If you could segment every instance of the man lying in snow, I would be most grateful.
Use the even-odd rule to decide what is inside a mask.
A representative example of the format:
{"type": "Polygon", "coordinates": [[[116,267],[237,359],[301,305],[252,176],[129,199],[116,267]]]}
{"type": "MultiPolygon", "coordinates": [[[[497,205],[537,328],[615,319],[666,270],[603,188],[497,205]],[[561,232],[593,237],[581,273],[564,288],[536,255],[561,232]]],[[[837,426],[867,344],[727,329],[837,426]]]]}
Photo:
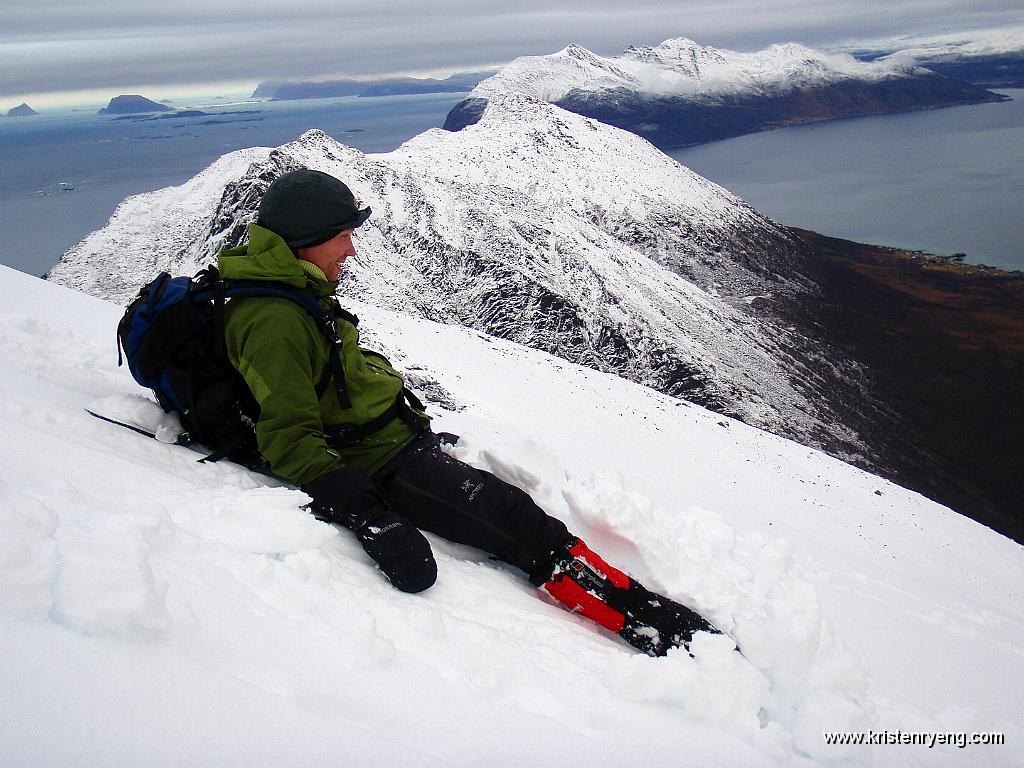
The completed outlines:
{"type": "Polygon", "coordinates": [[[700,615],[648,590],[598,557],[560,521],[544,513],[525,492],[447,455],[416,398],[407,393],[401,375],[382,356],[360,348],[356,318],[340,308],[333,296],[345,260],[354,255],[353,233],[372,213],[358,207],[348,187],[334,177],[308,169],[284,174],[269,186],[260,204],[257,223],[250,225],[248,244],[221,252],[218,269],[225,280],[277,281],[307,290],[333,313],[341,342],[339,366],[332,364],[331,342],[321,333],[311,315],[291,301],[265,297],[235,297],[226,304],[224,324],[225,345],[231,363],[244,378],[260,407],[256,431],[258,448],[273,473],[300,486],[313,500],[310,506],[318,518],[349,527],[392,584],[405,592],[421,592],[434,584],[438,569],[422,530],[481,549],[518,568],[560,602],[614,632],[643,652],[663,656],[669,648],[687,645],[696,630],[715,631],[700,615]],[[345,379],[342,388],[324,385],[340,375],[345,379]]]}

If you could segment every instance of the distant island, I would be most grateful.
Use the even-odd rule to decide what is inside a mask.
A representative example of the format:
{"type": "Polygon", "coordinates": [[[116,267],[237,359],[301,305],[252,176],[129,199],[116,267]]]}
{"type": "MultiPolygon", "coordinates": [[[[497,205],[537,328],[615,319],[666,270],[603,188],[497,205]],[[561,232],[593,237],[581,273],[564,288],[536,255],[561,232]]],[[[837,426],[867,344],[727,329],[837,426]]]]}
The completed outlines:
{"type": "Polygon", "coordinates": [[[7,112],[7,117],[24,117],[38,115],[39,113],[33,109],[26,103],[23,103],[18,106],[11,109],[7,112]]]}
{"type": "Polygon", "coordinates": [[[273,101],[327,98],[347,96],[372,97],[399,95],[412,95],[470,91],[480,82],[494,73],[489,71],[457,73],[444,79],[404,77],[369,80],[344,79],[325,81],[304,81],[290,82],[270,81],[259,84],[252,94],[252,98],[268,98],[273,101]]]}
{"type": "Polygon", "coordinates": [[[161,112],[173,112],[173,108],[138,95],[119,95],[111,99],[107,107],[100,109],[97,114],[104,115],[116,115],[161,112]]]}

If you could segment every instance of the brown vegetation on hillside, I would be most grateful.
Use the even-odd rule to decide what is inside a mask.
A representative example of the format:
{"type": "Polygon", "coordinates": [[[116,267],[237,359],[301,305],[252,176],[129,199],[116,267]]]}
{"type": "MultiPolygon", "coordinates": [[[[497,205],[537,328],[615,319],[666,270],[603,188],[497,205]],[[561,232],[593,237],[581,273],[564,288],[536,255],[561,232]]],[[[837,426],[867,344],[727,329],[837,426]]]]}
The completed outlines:
{"type": "Polygon", "coordinates": [[[885,461],[894,469],[896,481],[928,495],[1013,538],[1024,542],[1024,369],[1024,274],[964,264],[954,259],[836,239],[803,230],[793,229],[818,255],[825,278],[819,306],[807,309],[824,326],[825,333],[867,366],[877,395],[889,402],[902,419],[892,427],[904,434],[880,437],[891,446],[885,461]]]}

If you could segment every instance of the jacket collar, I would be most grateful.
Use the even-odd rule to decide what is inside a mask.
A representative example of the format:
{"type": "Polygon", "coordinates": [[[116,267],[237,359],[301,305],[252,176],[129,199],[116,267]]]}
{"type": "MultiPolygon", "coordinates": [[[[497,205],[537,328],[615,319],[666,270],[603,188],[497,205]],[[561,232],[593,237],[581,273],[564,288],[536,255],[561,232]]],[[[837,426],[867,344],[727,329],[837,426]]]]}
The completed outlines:
{"type": "Polygon", "coordinates": [[[319,275],[303,268],[295,254],[278,234],[256,224],[248,224],[248,244],[223,250],[218,256],[218,267],[224,279],[271,280],[306,289],[318,297],[331,296],[334,292],[338,283],[328,281],[321,271],[313,265],[319,275]]]}

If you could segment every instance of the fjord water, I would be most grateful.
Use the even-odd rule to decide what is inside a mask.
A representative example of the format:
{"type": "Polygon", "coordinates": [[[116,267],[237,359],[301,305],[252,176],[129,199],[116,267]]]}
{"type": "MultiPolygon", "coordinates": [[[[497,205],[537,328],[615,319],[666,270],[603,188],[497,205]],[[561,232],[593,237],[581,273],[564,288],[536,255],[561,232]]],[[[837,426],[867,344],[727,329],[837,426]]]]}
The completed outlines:
{"type": "MultiPolygon", "coordinates": [[[[671,152],[678,161],[727,188],[782,223],[859,241],[915,248],[943,254],[966,252],[968,261],[1024,270],[1024,210],[1024,90],[1007,90],[1013,101],[905,114],[853,119],[776,130],[671,152]]],[[[199,106],[208,115],[150,120],[116,119],[87,112],[0,121],[0,262],[37,276],[50,268],[64,252],[91,231],[102,227],[119,202],[127,196],[182,183],[225,153],[247,146],[279,146],[311,128],[320,128],[343,143],[368,152],[388,151],[425,129],[442,125],[447,111],[466,94],[433,95],[208,105],[199,106]]]]}
{"type": "Polygon", "coordinates": [[[87,111],[0,120],[0,263],[39,276],[55,264],[64,252],[92,231],[101,228],[119,203],[128,196],[183,183],[225,153],[250,146],[278,146],[292,140],[308,129],[318,128],[345,144],[367,152],[389,151],[428,128],[440,126],[451,107],[466,95],[457,93],[373,98],[351,97],[302,101],[243,103],[193,102],[205,115],[142,119],[142,115],[124,119],[97,115],[95,106],[87,111]]]}
{"type": "Polygon", "coordinates": [[[779,222],[850,240],[924,250],[936,254],[966,253],[968,263],[982,263],[1007,269],[1024,269],[1024,89],[999,90],[1013,101],[903,114],[851,119],[776,130],[669,152],[680,163],[723,186],[779,222]]]}

